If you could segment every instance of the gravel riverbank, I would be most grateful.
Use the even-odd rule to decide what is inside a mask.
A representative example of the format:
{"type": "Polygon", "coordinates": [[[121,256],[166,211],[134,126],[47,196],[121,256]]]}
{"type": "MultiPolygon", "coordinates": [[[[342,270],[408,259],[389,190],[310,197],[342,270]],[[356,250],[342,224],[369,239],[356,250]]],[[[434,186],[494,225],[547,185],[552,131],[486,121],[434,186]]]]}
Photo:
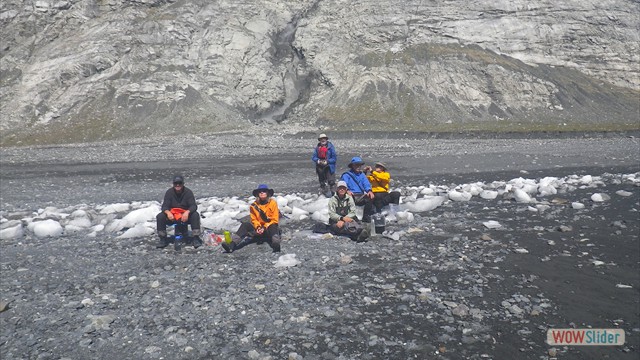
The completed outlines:
{"type": "MultiPolygon", "coordinates": [[[[599,176],[603,182],[538,199],[537,205],[523,204],[505,196],[490,200],[474,196],[469,202],[448,201],[432,211],[414,214],[414,220],[388,223],[387,232],[361,244],[342,238],[322,238],[310,232],[312,220],[294,222],[285,227],[283,254],[294,254],[301,263],[292,267],[275,267],[278,257],[265,245],[250,245],[233,254],[223,254],[215,247],[156,250],[154,236],[123,240],[106,233],[93,237],[70,234],[55,238],[26,237],[0,240],[0,289],[4,309],[0,314],[0,353],[3,359],[84,359],[88,358],[185,359],[592,359],[637,359],[640,348],[640,254],[639,187],[621,176],[638,172],[638,139],[624,137],[612,139],[506,139],[484,140],[381,140],[355,144],[346,139],[335,141],[343,163],[354,153],[368,161],[387,160],[398,187],[405,188],[432,183],[451,187],[462,184],[577,174],[599,176]],[[545,343],[548,328],[624,328],[627,342],[622,346],[554,347],[545,343]],[[603,202],[592,200],[595,193],[611,197],[603,202]]],[[[183,172],[197,197],[245,195],[259,182],[266,182],[283,193],[314,193],[316,186],[310,165],[309,142],[287,138],[279,145],[262,148],[240,145],[233,154],[230,142],[238,143],[240,137],[222,140],[192,139],[203,153],[186,160],[173,151],[142,143],[122,145],[117,155],[113,145],[21,149],[2,149],[2,217],[22,216],[43,207],[159,199],[168,184],[168,173],[183,172]]]]}

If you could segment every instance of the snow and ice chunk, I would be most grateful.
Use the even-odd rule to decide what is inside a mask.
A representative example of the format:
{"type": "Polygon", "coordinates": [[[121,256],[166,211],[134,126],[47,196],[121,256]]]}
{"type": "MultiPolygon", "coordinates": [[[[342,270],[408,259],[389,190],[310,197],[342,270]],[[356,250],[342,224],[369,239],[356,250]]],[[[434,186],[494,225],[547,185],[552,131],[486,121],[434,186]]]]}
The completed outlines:
{"type": "Polygon", "coordinates": [[[545,197],[544,196],[554,195],[558,192],[556,188],[552,185],[546,184],[548,185],[544,185],[540,184],[538,188],[538,192],[541,196],[545,197]]]}
{"type": "Polygon", "coordinates": [[[423,187],[419,192],[420,195],[434,196],[437,193],[435,189],[431,187],[423,187]]]}
{"type": "Polygon", "coordinates": [[[63,228],[61,224],[57,221],[52,219],[45,220],[32,223],[33,227],[32,232],[38,237],[58,237],[63,234],[63,228]]]}
{"type": "Polygon", "coordinates": [[[615,285],[616,288],[627,289],[632,289],[633,287],[631,285],[623,284],[620,283],[615,285]]]}
{"type": "Polygon", "coordinates": [[[453,201],[464,202],[464,201],[468,201],[471,199],[472,195],[471,193],[465,191],[461,191],[451,190],[448,194],[449,199],[453,201]]]}
{"type": "Polygon", "coordinates": [[[110,214],[117,213],[126,212],[130,210],[131,206],[129,203],[115,203],[117,204],[112,204],[104,206],[100,211],[101,214],[110,214]]]}
{"type": "Polygon", "coordinates": [[[98,233],[104,230],[105,229],[105,225],[99,224],[97,225],[96,225],[91,228],[91,232],[86,236],[90,237],[96,237],[98,233]]]}
{"type": "Polygon", "coordinates": [[[55,207],[51,206],[43,209],[39,209],[38,212],[38,218],[43,219],[64,219],[70,215],[55,207]]]}
{"type": "Polygon", "coordinates": [[[498,195],[498,191],[488,190],[483,190],[479,195],[482,199],[491,200],[496,199],[498,195]]]}
{"type": "Polygon", "coordinates": [[[406,203],[402,206],[410,211],[415,212],[423,212],[430,211],[442,205],[446,199],[445,197],[441,196],[426,196],[423,198],[415,200],[417,201],[406,203]]]}
{"type": "Polygon", "coordinates": [[[275,263],[274,267],[278,268],[285,267],[292,267],[297,265],[301,263],[297,258],[296,260],[296,254],[284,254],[286,255],[281,255],[275,263]]]}
{"type": "Polygon", "coordinates": [[[150,223],[140,223],[129,229],[122,234],[116,238],[129,238],[144,237],[155,233],[154,225],[156,224],[150,223]]]}
{"type": "Polygon", "coordinates": [[[502,226],[498,221],[492,220],[490,220],[482,223],[486,228],[491,229],[498,229],[502,227],[502,226]]]}
{"type": "Polygon", "coordinates": [[[297,207],[293,207],[291,213],[291,219],[296,220],[303,220],[309,217],[309,212],[307,211],[297,207]]]}
{"type": "Polygon", "coordinates": [[[616,194],[620,196],[627,197],[628,197],[632,195],[634,193],[623,190],[619,190],[615,192],[617,193],[616,194]]]}
{"type": "Polygon", "coordinates": [[[143,224],[147,222],[154,222],[157,215],[161,210],[160,205],[156,202],[151,202],[147,203],[136,203],[132,204],[132,207],[139,207],[139,208],[130,212],[121,219],[115,219],[105,226],[105,230],[108,232],[116,232],[126,228],[128,229],[136,227],[139,224],[143,224]]]}
{"type": "Polygon", "coordinates": [[[583,203],[579,202],[572,202],[571,204],[572,208],[577,210],[586,208],[585,207],[585,205],[583,203]]]}
{"type": "Polygon", "coordinates": [[[414,220],[414,215],[409,211],[400,211],[396,213],[396,215],[397,221],[400,223],[413,222],[414,220]]]}
{"type": "Polygon", "coordinates": [[[71,220],[67,223],[67,226],[70,226],[75,227],[80,229],[87,228],[91,227],[92,225],[91,220],[85,215],[83,216],[77,217],[71,220]]]}
{"type": "Polygon", "coordinates": [[[533,195],[538,192],[538,186],[537,182],[533,179],[526,179],[519,177],[521,178],[516,178],[509,181],[508,184],[513,186],[512,188],[521,190],[528,194],[533,195]]]}
{"type": "Polygon", "coordinates": [[[129,225],[126,227],[132,227],[138,224],[146,222],[155,219],[158,213],[160,213],[161,207],[157,204],[152,204],[152,205],[132,211],[122,219],[129,225]]]}
{"type": "Polygon", "coordinates": [[[530,203],[533,201],[532,199],[527,192],[521,189],[517,188],[515,188],[513,192],[514,198],[517,202],[522,203],[530,203]]]}
{"type": "Polygon", "coordinates": [[[595,193],[591,196],[591,200],[595,202],[602,202],[610,200],[610,196],[604,193],[595,193]]]}
{"type": "Polygon", "coordinates": [[[397,241],[401,239],[406,233],[405,231],[398,231],[394,232],[390,231],[385,231],[383,234],[384,237],[397,241]]]}
{"type": "Polygon", "coordinates": [[[470,194],[473,196],[478,196],[483,190],[484,184],[481,182],[478,182],[470,184],[466,184],[461,187],[462,191],[470,194]]]}
{"type": "Polygon", "coordinates": [[[294,205],[299,207],[309,213],[313,213],[317,211],[321,211],[327,209],[330,198],[320,197],[316,200],[296,201],[295,204],[289,203],[290,206],[294,205]]]}
{"type": "Polygon", "coordinates": [[[588,185],[592,183],[593,181],[593,177],[590,175],[585,175],[580,179],[580,183],[584,185],[588,185]]]}
{"type": "Polygon", "coordinates": [[[13,221],[8,221],[4,223],[0,226],[0,239],[14,239],[22,237],[24,233],[22,222],[18,220],[11,220],[13,221]]]}
{"type": "Polygon", "coordinates": [[[105,231],[108,232],[116,232],[121,230],[128,226],[128,222],[126,220],[120,219],[116,219],[111,222],[105,226],[105,231]]]}
{"type": "Polygon", "coordinates": [[[213,229],[237,229],[240,225],[239,221],[237,221],[238,216],[243,217],[246,213],[235,210],[228,210],[226,209],[221,211],[215,212],[205,213],[205,218],[201,220],[201,225],[206,228],[213,229]]]}

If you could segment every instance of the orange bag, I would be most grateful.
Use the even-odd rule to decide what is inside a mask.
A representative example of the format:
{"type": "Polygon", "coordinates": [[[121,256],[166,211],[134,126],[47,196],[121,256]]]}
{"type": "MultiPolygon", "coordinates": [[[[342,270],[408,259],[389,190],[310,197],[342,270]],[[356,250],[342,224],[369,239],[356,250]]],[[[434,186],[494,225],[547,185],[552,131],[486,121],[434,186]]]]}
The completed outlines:
{"type": "Polygon", "coordinates": [[[180,208],[171,208],[170,211],[173,215],[176,220],[180,219],[182,218],[182,214],[187,211],[187,210],[180,208]]]}

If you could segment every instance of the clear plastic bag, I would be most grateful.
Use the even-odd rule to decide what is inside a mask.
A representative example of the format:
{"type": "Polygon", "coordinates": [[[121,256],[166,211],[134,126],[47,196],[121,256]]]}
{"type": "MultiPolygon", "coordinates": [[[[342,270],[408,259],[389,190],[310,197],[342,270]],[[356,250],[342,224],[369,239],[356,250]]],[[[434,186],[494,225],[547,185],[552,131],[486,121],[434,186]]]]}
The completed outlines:
{"type": "Polygon", "coordinates": [[[224,239],[223,235],[216,234],[213,230],[205,230],[203,233],[203,242],[205,246],[210,247],[215,247],[219,246],[222,241],[224,241],[224,239]]]}

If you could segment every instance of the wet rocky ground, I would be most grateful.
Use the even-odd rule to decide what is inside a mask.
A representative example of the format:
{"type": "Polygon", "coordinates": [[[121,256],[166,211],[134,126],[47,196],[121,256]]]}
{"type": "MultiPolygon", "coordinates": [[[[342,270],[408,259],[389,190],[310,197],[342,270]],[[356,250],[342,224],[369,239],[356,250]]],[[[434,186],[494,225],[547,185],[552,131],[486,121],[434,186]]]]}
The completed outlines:
{"type": "MultiPolygon", "coordinates": [[[[541,146],[516,144],[499,155],[490,143],[479,146],[485,150],[467,155],[458,150],[416,157],[396,149],[388,156],[396,161],[398,182],[410,197],[411,186],[433,182],[446,185],[527,177],[534,178],[572,174],[602,176],[602,183],[542,198],[535,205],[519,203],[505,196],[490,200],[474,197],[468,202],[449,201],[429,212],[415,213],[415,220],[388,223],[387,232],[362,243],[310,234],[311,221],[294,222],[285,227],[283,254],[294,254],[301,263],[292,267],[275,267],[278,257],[265,245],[251,245],[229,255],[220,252],[218,247],[187,248],[180,252],[154,249],[155,238],[117,239],[113,236],[82,237],[77,235],[41,239],[33,236],[1,241],[0,284],[3,309],[0,313],[0,353],[3,359],[84,359],[88,358],[185,359],[548,359],[637,359],[640,348],[640,242],[640,193],[637,186],[618,175],[640,171],[632,150],[609,149],[607,140],[579,142],[593,153],[579,155],[574,148],[554,156],[545,140],[541,146]],[[554,347],[545,343],[548,328],[623,328],[627,339],[624,346],[554,347]],[[610,195],[606,201],[591,200],[595,193],[610,195]],[[589,160],[606,166],[585,166],[589,160]],[[409,177],[406,169],[419,169],[409,177]]],[[[3,209],[19,210],[25,192],[7,193],[6,181],[22,176],[33,192],[48,198],[44,203],[76,203],[64,187],[71,182],[85,184],[79,192],[90,201],[101,203],[98,194],[116,195],[107,186],[149,186],[142,176],[116,182],[112,185],[94,185],[112,165],[111,177],[124,179],[128,173],[145,173],[140,163],[109,165],[73,160],[69,166],[83,166],[84,173],[64,173],[65,165],[43,158],[41,166],[21,173],[30,163],[3,163],[3,209]],[[51,174],[47,184],[37,182],[38,171],[51,174]]],[[[252,183],[237,186],[233,191],[252,186],[260,158],[250,154],[215,162],[228,169],[229,183],[250,175],[252,183]]],[[[297,176],[299,190],[313,191],[314,181],[297,176]]],[[[272,161],[295,161],[297,155],[286,152],[272,161]]]]}

